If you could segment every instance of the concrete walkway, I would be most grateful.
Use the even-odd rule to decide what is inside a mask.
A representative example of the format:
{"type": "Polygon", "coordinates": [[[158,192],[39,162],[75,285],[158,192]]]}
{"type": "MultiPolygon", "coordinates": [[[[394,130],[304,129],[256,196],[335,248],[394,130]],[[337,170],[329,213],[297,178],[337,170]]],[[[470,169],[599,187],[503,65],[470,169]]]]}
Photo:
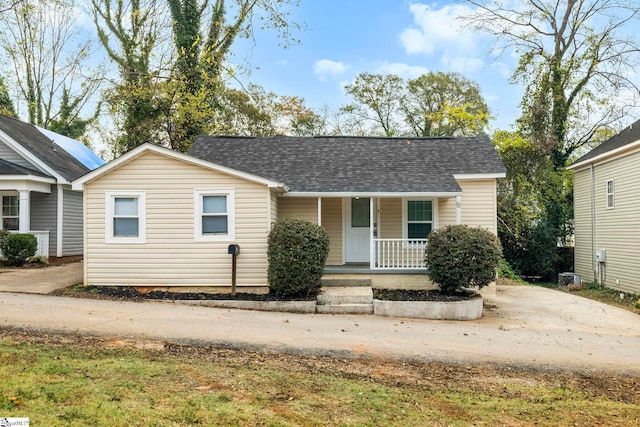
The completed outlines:
{"type": "Polygon", "coordinates": [[[302,354],[348,357],[386,358],[404,360],[510,365],[541,369],[583,371],[609,371],[640,375],[640,364],[636,362],[640,349],[640,316],[629,312],[572,295],[542,288],[522,286],[499,286],[495,299],[490,301],[482,319],[475,321],[460,322],[386,318],[369,315],[336,315],[265,312],[187,306],[175,303],[149,302],[123,302],[55,297],[29,294],[0,293],[0,326],[59,333],[76,333],[117,339],[159,340],[190,344],[302,354]]]}
{"type": "Polygon", "coordinates": [[[83,262],[73,262],[55,266],[49,266],[42,268],[24,268],[18,269],[4,268],[0,268],[0,292],[21,292],[41,294],[47,294],[57,289],[63,288],[83,282],[83,262]]]}

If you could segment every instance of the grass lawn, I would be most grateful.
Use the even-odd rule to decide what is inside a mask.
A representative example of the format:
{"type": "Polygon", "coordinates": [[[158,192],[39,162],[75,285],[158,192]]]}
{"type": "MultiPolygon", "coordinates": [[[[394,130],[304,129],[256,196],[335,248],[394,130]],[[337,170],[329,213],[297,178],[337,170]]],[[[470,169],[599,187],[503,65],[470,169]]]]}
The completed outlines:
{"type": "Polygon", "coordinates": [[[370,360],[349,360],[248,352],[170,345],[156,342],[110,341],[84,337],[39,335],[0,328],[0,417],[29,417],[33,426],[181,426],[196,425],[219,426],[477,426],[638,425],[640,421],[640,378],[578,373],[520,371],[516,369],[434,364],[409,364],[370,360]]]}

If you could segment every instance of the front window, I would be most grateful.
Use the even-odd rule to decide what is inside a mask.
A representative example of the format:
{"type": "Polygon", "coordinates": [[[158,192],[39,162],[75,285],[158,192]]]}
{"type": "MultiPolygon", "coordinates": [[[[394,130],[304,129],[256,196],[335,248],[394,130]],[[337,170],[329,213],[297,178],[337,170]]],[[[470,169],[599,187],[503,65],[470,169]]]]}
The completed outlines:
{"type": "Polygon", "coordinates": [[[406,233],[408,239],[426,239],[433,228],[433,203],[429,200],[408,200],[406,203],[407,216],[406,233]]]}
{"type": "Polygon", "coordinates": [[[11,195],[9,196],[2,196],[2,230],[12,231],[19,230],[19,200],[18,196],[11,195]]]}
{"type": "Polygon", "coordinates": [[[139,237],[139,214],[138,206],[139,202],[137,197],[114,197],[113,234],[114,237],[139,237]]]}
{"type": "Polygon", "coordinates": [[[195,190],[194,223],[194,238],[198,241],[233,241],[235,237],[234,196],[234,190],[195,190]]]}
{"type": "Polygon", "coordinates": [[[105,240],[109,243],[144,243],[146,240],[146,196],[144,192],[138,191],[124,191],[120,192],[107,192],[105,201],[106,207],[106,215],[105,240]]]}

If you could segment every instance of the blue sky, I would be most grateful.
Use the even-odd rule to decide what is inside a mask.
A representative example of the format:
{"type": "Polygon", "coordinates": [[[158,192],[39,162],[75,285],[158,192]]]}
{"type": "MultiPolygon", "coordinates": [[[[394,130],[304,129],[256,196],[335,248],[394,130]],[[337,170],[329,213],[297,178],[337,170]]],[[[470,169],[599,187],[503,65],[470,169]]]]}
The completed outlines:
{"type": "Polygon", "coordinates": [[[455,17],[472,12],[470,8],[458,2],[412,2],[397,0],[302,0],[300,6],[293,11],[295,19],[306,26],[305,30],[295,33],[302,42],[287,49],[282,49],[274,32],[259,32],[253,40],[234,45],[235,61],[252,68],[251,76],[241,78],[243,83],[254,82],[277,94],[303,97],[308,105],[316,109],[324,105],[337,109],[348,101],[342,88],[345,83],[350,83],[359,72],[394,73],[406,78],[413,78],[428,71],[459,72],[478,83],[495,119],[490,123],[493,128],[508,129],[519,115],[518,104],[522,95],[522,89],[508,82],[515,60],[510,57],[497,57],[490,52],[491,40],[485,35],[466,31],[455,17]]]}

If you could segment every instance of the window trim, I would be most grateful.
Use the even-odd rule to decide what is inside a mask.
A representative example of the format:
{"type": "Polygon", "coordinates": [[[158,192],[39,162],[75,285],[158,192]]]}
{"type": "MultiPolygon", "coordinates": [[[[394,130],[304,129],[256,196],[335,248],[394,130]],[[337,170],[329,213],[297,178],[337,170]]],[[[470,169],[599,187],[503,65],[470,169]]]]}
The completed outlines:
{"type": "Polygon", "coordinates": [[[606,181],[605,186],[606,209],[614,209],[615,207],[615,181],[614,179],[610,179],[606,181]],[[609,184],[611,184],[611,191],[609,191],[609,184]],[[610,202],[611,199],[611,204],[610,202]]]}
{"type": "Polygon", "coordinates": [[[105,243],[122,243],[127,244],[146,243],[146,192],[142,191],[107,191],[105,194],[105,243]],[[135,237],[114,236],[113,224],[115,208],[115,198],[131,198],[138,198],[138,228],[139,234],[135,237]]]}
{"type": "Polygon", "coordinates": [[[432,204],[432,231],[438,228],[438,198],[420,197],[402,197],[402,238],[408,246],[414,244],[407,242],[408,238],[408,201],[430,201],[432,204]]]}
{"type": "Polygon", "coordinates": [[[196,189],[194,192],[194,240],[208,242],[212,241],[223,242],[231,242],[235,241],[235,190],[231,189],[196,189]],[[203,199],[206,196],[226,196],[227,234],[202,234],[203,199]]]}
{"type": "Polygon", "coordinates": [[[19,231],[20,211],[20,198],[19,194],[12,192],[2,192],[0,195],[0,221],[2,221],[0,224],[0,230],[4,230],[4,218],[11,218],[18,219],[18,227],[14,230],[5,230],[8,231],[19,231]],[[4,199],[5,195],[7,197],[16,197],[17,200],[18,214],[17,216],[4,216],[3,212],[4,204],[4,199]]]}

